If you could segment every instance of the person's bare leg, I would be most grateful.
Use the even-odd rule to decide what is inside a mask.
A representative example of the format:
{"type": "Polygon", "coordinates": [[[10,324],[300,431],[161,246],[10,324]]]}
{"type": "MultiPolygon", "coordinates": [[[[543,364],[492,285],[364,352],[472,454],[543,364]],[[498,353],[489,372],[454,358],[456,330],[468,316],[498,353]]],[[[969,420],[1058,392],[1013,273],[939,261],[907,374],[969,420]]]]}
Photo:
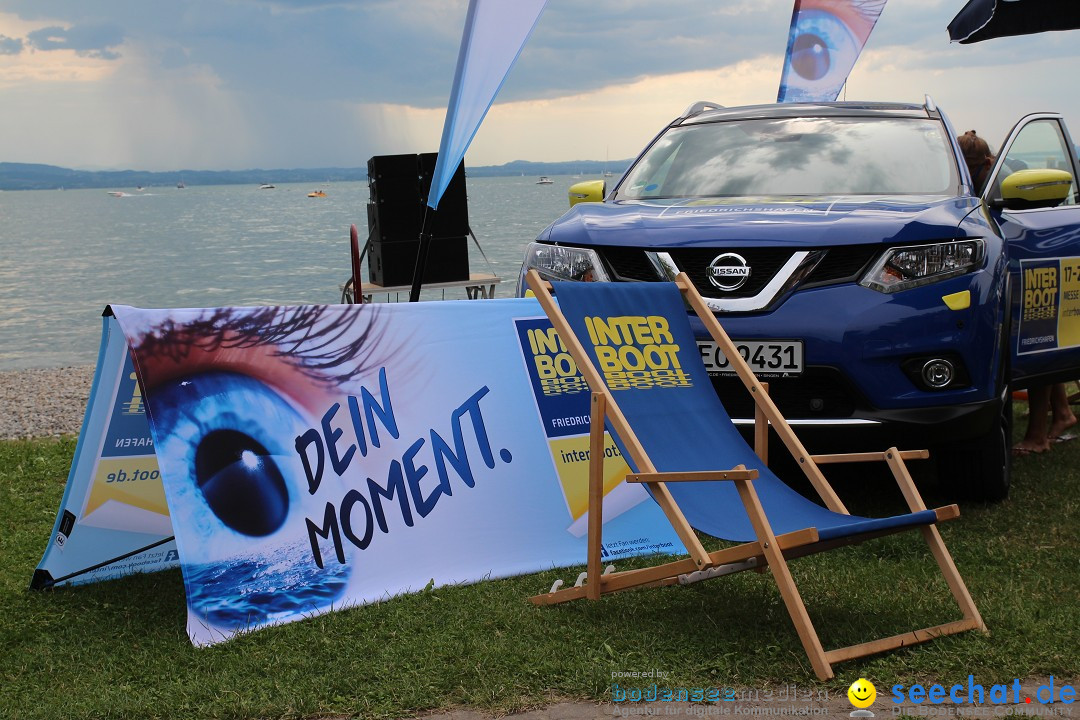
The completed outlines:
{"type": "Polygon", "coordinates": [[[1067,429],[1077,424],[1077,419],[1068,402],[1068,395],[1065,383],[1059,383],[1052,386],[1050,393],[1051,421],[1048,432],[1048,436],[1052,441],[1063,437],[1067,429]]]}
{"type": "Polygon", "coordinates": [[[1028,388],[1029,414],[1027,428],[1023,439],[1013,447],[1013,453],[1019,455],[1044,452],[1050,449],[1051,443],[1048,436],[1050,425],[1050,407],[1051,385],[1028,388]]]}

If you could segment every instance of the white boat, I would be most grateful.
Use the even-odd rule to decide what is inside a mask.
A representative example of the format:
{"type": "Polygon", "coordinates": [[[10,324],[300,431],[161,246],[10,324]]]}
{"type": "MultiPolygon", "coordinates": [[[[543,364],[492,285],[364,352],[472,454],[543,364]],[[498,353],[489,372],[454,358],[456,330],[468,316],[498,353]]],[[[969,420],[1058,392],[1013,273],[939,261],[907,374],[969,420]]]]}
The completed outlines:
{"type": "Polygon", "coordinates": [[[116,197],[127,197],[128,193],[123,192],[119,191],[110,191],[107,193],[111,196],[116,197]]]}
{"type": "Polygon", "coordinates": [[[555,182],[546,176],[541,176],[536,182],[536,184],[545,185],[553,184],[555,182]]]}
{"type": "Polygon", "coordinates": [[[275,189],[275,185],[271,184],[264,184],[260,185],[259,189],[275,189]]]}

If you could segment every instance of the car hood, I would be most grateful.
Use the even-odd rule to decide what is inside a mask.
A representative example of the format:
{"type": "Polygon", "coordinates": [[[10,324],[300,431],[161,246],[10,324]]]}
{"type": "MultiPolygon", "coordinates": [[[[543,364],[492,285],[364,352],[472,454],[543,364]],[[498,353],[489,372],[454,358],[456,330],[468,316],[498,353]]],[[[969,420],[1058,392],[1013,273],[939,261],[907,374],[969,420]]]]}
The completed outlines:
{"type": "Polygon", "coordinates": [[[975,197],[932,196],[874,197],[861,196],[786,199],[770,198],[745,198],[714,200],[688,199],[579,203],[541,233],[540,240],[560,244],[660,248],[737,245],[749,242],[766,246],[818,247],[855,244],[933,241],[954,237],[961,220],[980,204],[975,197]]]}

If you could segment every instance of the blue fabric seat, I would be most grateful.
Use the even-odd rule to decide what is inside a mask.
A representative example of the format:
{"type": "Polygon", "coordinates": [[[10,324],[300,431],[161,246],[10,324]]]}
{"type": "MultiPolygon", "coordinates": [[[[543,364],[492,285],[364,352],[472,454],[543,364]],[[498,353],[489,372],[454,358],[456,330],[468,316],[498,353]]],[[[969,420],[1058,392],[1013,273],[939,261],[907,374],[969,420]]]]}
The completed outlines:
{"type": "MultiPolygon", "coordinates": [[[[775,535],[811,527],[816,528],[821,541],[935,522],[936,512],[928,510],[883,518],[868,518],[834,512],[796,492],[773,473],[744,440],[716,394],[697,350],[682,294],[674,283],[595,283],[553,282],[560,308],[598,369],[604,368],[595,343],[587,341],[591,333],[586,318],[638,317],[665,317],[672,344],[679,347],[677,354],[662,352],[652,353],[653,366],[659,357],[677,357],[682,377],[655,373],[666,368],[646,368],[629,377],[620,374],[607,378],[612,394],[655,467],[662,472],[722,470],[742,465],[760,472],[754,485],[775,535]]],[[[737,489],[729,482],[671,482],[667,487],[693,529],[724,540],[743,542],[757,539],[737,489]]],[[[647,340],[656,334],[646,321],[637,335],[647,340]]],[[[612,433],[632,468],[637,471],[621,437],[612,433]]],[[[633,333],[634,322],[625,322],[626,333],[633,333]]],[[[670,344],[645,342],[643,346],[670,344]]],[[[613,343],[600,348],[618,348],[613,343]]],[[[637,353],[627,359],[634,363],[637,353]]]]}

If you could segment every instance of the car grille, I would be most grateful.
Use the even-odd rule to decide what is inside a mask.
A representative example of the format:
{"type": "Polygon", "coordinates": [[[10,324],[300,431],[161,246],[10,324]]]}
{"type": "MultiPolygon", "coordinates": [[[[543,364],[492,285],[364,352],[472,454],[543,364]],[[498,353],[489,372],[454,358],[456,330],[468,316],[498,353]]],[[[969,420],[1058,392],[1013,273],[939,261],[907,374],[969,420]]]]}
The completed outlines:
{"type": "Polygon", "coordinates": [[[728,250],[720,251],[712,248],[696,249],[669,250],[670,255],[678,267],[688,275],[701,294],[708,297],[715,296],[722,293],[709,280],[706,270],[712,261],[722,252],[735,252],[744,258],[752,273],[738,290],[722,292],[723,297],[728,298],[752,297],[758,294],[776,274],[793,253],[789,250],[776,248],[728,250]]]}
{"type": "Polygon", "coordinates": [[[648,257],[646,251],[639,248],[606,247],[598,251],[617,279],[623,281],[657,281],[661,279],[655,266],[648,257]]]}
{"type": "MultiPolygon", "coordinates": [[[[741,298],[754,296],[762,290],[790,258],[794,251],[781,248],[682,248],[667,251],[680,270],[686,272],[701,294],[707,297],[741,298]],[[735,252],[743,257],[752,270],[747,282],[736,291],[722,292],[712,285],[705,270],[715,257],[724,252],[735,252]]],[[[800,287],[810,287],[854,281],[882,249],[875,246],[840,246],[827,249],[822,259],[811,273],[803,280],[800,287]]],[[[639,248],[605,247],[596,249],[616,279],[622,281],[658,281],[663,279],[645,250],[639,248]]]]}

